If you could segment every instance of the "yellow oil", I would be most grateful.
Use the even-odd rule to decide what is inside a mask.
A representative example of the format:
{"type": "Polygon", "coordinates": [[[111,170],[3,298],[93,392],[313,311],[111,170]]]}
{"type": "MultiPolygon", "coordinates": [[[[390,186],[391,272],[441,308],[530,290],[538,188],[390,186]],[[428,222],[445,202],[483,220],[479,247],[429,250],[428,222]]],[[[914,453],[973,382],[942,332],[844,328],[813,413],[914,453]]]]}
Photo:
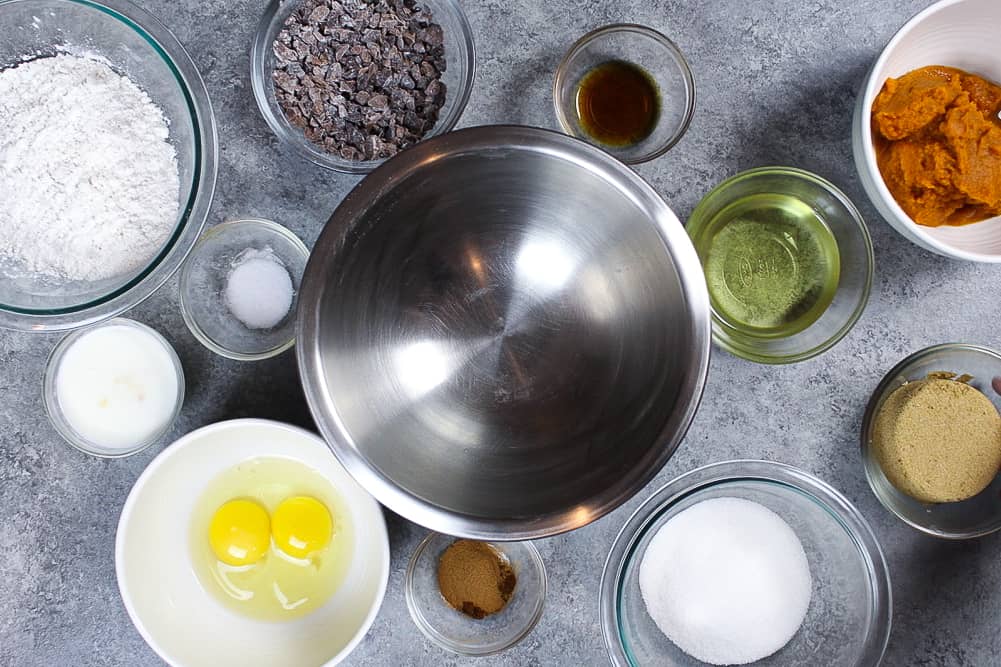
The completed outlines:
{"type": "Polygon", "coordinates": [[[696,247],[702,259],[713,309],[721,319],[734,329],[764,337],[784,337],[806,329],[824,313],[833,300],[840,279],[840,257],[837,242],[829,227],[814,209],[802,200],[783,194],[756,194],[737,200],[719,212],[708,224],[696,240],[696,247]]]}
{"type": "Polygon", "coordinates": [[[335,488],[316,470],[290,459],[262,457],[249,460],[221,474],[211,481],[195,505],[190,527],[190,551],[194,570],[202,586],[222,604],[236,612],[258,620],[279,621],[302,617],[325,603],[344,582],[354,548],[354,538],[348,509],[335,488]],[[272,539],[269,550],[259,562],[245,566],[231,566],[218,560],[209,543],[209,524],[217,509],[228,501],[239,498],[251,499],[261,504],[270,516],[282,501],[293,496],[310,496],[320,501],[330,512],[334,524],[333,538],[325,548],[305,559],[294,559],[278,549],[272,539]]]}

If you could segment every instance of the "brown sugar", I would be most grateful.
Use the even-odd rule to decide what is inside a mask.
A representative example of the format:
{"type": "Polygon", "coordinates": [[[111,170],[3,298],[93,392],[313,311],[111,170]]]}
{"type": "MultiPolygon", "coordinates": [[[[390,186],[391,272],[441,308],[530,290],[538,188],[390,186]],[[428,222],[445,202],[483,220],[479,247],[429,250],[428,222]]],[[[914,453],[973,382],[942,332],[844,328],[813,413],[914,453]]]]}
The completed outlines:
{"type": "Polygon", "coordinates": [[[493,547],[485,542],[461,539],[448,546],[439,559],[438,572],[438,582],[441,593],[450,606],[475,619],[481,619],[502,609],[510,599],[516,584],[516,577],[506,557],[493,547]]]}
{"type": "Polygon", "coordinates": [[[885,400],[875,418],[872,440],[875,455],[887,479],[900,491],[922,502],[935,503],[962,501],[974,496],[990,485],[1001,467],[1001,416],[988,398],[978,390],[960,381],[932,377],[902,385],[885,400]]]}
{"type": "Polygon", "coordinates": [[[959,69],[940,66],[931,66],[912,71],[897,79],[889,78],[874,102],[872,110],[873,137],[879,169],[890,192],[901,207],[916,223],[927,226],[962,225],[980,221],[1001,214],[1001,119],[1001,86],[959,69]]]}

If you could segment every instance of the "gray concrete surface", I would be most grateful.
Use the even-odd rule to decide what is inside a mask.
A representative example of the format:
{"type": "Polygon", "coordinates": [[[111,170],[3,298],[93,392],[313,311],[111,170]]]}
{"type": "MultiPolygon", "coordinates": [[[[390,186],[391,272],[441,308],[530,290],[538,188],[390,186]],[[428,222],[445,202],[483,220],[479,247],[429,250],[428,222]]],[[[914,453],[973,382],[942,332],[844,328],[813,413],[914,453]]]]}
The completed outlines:
{"type": "MultiPolygon", "coordinates": [[[[620,510],[577,532],[539,542],[551,576],[547,608],[539,626],[520,646],[500,656],[476,661],[480,665],[604,664],[606,660],[598,624],[598,580],[607,550],[630,512],[660,484],[696,466],[731,458],[758,457],[796,464],[834,484],[862,509],[884,546],[893,578],[894,628],[885,665],[988,665],[1001,661],[1001,534],[960,544],[933,540],[906,527],[881,508],[865,482],[856,443],[863,406],[880,376],[903,356],[926,345],[954,340],[1001,347],[1001,268],[948,261],[922,251],[894,233],[869,204],[855,174],[850,147],[850,117],[856,91],[869,65],[895,29],[929,0],[778,0],[767,2],[636,0],[597,2],[509,0],[464,0],[477,39],[479,71],[463,125],[508,122],[555,127],[549,93],[552,72],[565,49],[578,35],[607,22],[629,21],[652,25],[674,38],[690,59],[700,92],[696,116],[685,138],[669,154],[639,169],[684,219],[712,185],[741,169],[768,164],[791,164],[821,173],[846,190],[869,221],[876,249],[877,271],[871,302],[860,323],[837,348],[816,359],[789,367],[761,367],[716,351],[701,411],[680,450],[651,485],[620,510]]],[[[44,417],[40,392],[43,363],[57,336],[0,333],[0,666],[154,665],[159,663],[129,622],[114,583],[113,540],[118,515],[131,484],[162,445],[123,461],[91,459],[62,443],[44,417]]],[[[207,81],[220,126],[221,166],[211,225],[236,216],[260,216],[280,221],[312,244],[326,219],[357,178],[333,174],[281,152],[254,105],[248,79],[249,45],[263,6],[262,0],[150,0],[147,4],[186,44],[207,81]]],[[[219,420],[243,416],[267,417],[311,426],[291,353],[257,365],[223,360],[204,349],[189,335],[178,312],[176,281],[129,315],[158,328],[176,346],[188,375],[188,399],[171,437],[219,420]]],[[[425,530],[389,515],[393,562],[389,589],[380,615],[350,665],[448,665],[466,662],[443,652],[425,640],[408,617],[401,587],[406,560],[425,530]]]]}

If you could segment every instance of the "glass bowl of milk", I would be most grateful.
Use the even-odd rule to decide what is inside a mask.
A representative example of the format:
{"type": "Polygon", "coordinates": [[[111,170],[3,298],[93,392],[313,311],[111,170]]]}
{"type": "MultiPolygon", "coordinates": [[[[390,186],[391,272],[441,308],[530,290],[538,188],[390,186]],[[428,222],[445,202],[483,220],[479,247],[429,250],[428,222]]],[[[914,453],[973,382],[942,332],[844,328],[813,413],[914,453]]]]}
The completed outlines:
{"type": "Polygon", "coordinates": [[[44,376],[44,395],[46,411],[57,432],[72,446],[91,455],[109,458],[123,457],[139,452],[160,439],[176,419],[184,399],[184,374],[175,351],[162,335],[146,325],[125,318],[115,318],[105,323],[75,331],[60,340],[50,355],[44,376]]]}

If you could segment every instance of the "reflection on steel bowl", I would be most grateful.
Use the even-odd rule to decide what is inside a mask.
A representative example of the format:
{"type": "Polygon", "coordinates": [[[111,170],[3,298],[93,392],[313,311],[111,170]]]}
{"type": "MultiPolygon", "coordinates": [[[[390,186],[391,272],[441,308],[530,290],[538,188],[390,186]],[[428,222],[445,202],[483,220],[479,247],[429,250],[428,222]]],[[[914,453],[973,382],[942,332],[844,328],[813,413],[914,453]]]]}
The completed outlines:
{"type": "Polygon", "coordinates": [[[546,536],[580,527],[616,508],[650,481],[677,448],[696,411],[706,377],[710,339],[708,298],[699,261],[681,224],[662,199],[640,177],[607,154],[580,141],[541,129],[497,126],[468,129],[429,140],[396,156],[363,181],[338,208],[315,246],[300,292],[298,360],[308,401],[322,433],[351,474],[381,502],[408,519],[447,534],[484,539],[522,539],[546,536]]]}

